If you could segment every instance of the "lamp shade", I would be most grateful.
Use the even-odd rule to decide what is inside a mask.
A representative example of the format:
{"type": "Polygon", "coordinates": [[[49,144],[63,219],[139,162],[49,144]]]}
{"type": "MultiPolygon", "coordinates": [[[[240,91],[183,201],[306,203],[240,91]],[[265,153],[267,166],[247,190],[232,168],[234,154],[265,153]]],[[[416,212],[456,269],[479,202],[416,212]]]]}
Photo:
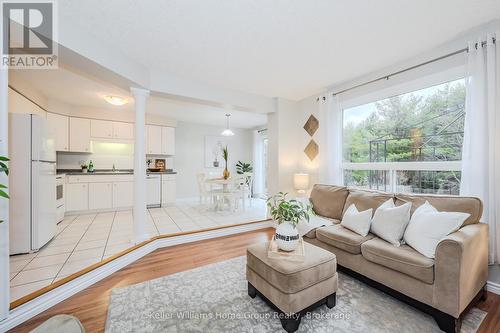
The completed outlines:
{"type": "Polygon", "coordinates": [[[309,187],[309,174],[303,173],[298,173],[294,174],[294,188],[297,190],[301,190],[303,191],[308,189],[309,187]]]}

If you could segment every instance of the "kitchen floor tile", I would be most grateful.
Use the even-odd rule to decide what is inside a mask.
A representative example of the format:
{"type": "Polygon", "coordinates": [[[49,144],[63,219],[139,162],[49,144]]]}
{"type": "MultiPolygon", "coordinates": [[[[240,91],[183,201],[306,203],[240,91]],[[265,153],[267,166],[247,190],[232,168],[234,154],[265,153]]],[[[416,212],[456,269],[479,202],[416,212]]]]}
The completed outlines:
{"type": "Polygon", "coordinates": [[[36,257],[37,253],[27,253],[29,254],[25,254],[13,255],[9,257],[10,262],[17,261],[21,261],[25,260],[32,259],[35,257],[36,257]]]}
{"type": "Polygon", "coordinates": [[[52,255],[64,253],[68,253],[72,252],[76,245],[77,244],[70,244],[59,246],[53,246],[50,244],[38,252],[37,258],[38,257],[48,256],[52,255]]]}
{"type": "Polygon", "coordinates": [[[28,270],[61,264],[64,264],[70,255],[70,253],[65,253],[61,254],[58,254],[49,256],[37,257],[32,260],[24,269],[24,270],[28,270]]]}
{"type": "Polygon", "coordinates": [[[83,260],[68,261],[61,270],[59,274],[59,275],[64,276],[70,275],[75,273],[92,265],[101,261],[101,256],[92,258],[81,259],[83,260]]]}
{"type": "Polygon", "coordinates": [[[71,255],[68,260],[68,264],[69,263],[73,261],[82,260],[91,258],[102,257],[104,250],[104,245],[103,247],[95,248],[88,249],[79,251],[74,251],[71,255]]]}
{"type": "Polygon", "coordinates": [[[16,286],[20,285],[39,281],[53,278],[57,275],[63,264],[59,264],[57,265],[50,266],[29,270],[24,270],[20,272],[17,276],[13,278],[11,282],[11,286],[16,286]]]}
{"type": "Polygon", "coordinates": [[[53,279],[45,279],[47,280],[43,280],[35,282],[12,287],[10,289],[10,296],[11,302],[18,299],[47,286],[51,284],[52,280],[53,279]]]}
{"type": "Polygon", "coordinates": [[[75,249],[75,252],[78,251],[89,249],[104,247],[106,245],[107,239],[95,240],[87,241],[83,241],[83,238],[78,244],[75,249]]]}
{"type": "Polygon", "coordinates": [[[25,260],[11,261],[9,267],[10,272],[18,272],[28,265],[28,263],[33,259],[27,259],[25,260]]]}

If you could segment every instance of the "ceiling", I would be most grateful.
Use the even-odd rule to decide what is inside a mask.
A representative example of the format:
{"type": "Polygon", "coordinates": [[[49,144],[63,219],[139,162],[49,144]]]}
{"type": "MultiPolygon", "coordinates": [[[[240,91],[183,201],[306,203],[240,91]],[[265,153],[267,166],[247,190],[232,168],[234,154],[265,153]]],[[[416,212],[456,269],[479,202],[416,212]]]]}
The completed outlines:
{"type": "Polygon", "coordinates": [[[144,1],[130,0],[65,0],[59,2],[59,30],[68,25],[78,26],[89,35],[104,41],[152,71],[159,70],[181,77],[253,94],[298,100],[321,91],[326,87],[391,65],[436,47],[481,24],[500,17],[500,1],[492,0],[317,0],[239,0],[235,1],[195,0],[144,1]]]}
{"type": "MultiPolygon", "coordinates": [[[[14,82],[19,81],[24,82],[49,99],[53,99],[68,104],[73,107],[78,107],[113,110],[118,111],[133,111],[134,102],[130,92],[114,86],[106,82],[100,81],[60,67],[56,70],[9,70],[9,75],[14,82]],[[106,102],[103,97],[107,95],[119,96],[128,99],[129,103],[123,106],[114,106],[106,102]]],[[[154,114],[181,121],[218,126],[226,126],[225,113],[231,113],[231,126],[238,128],[253,128],[265,125],[267,121],[267,116],[263,114],[225,109],[226,108],[211,106],[163,97],[152,96],[148,98],[147,113],[154,114]]]]}

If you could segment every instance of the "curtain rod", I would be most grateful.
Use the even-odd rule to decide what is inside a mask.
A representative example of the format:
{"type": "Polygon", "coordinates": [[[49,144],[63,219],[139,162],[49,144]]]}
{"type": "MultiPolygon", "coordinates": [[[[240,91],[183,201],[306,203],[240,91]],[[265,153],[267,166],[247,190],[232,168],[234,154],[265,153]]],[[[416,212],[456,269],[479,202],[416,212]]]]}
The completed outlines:
{"type": "MultiPolygon", "coordinates": [[[[404,69],[377,78],[354,86],[332,93],[332,97],[333,96],[367,85],[380,81],[385,80],[389,80],[393,76],[401,74],[432,63],[436,62],[461,53],[468,52],[468,48],[464,48],[427,61],[404,69]]],[[[482,40],[481,44],[481,48],[485,46],[487,42],[482,40]]],[[[495,45],[496,41],[495,36],[492,40],[495,45]]],[[[477,49],[479,43],[475,43],[474,46],[477,49]]],[[[326,100],[326,97],[323,97],[323,100],[326,100]]],[[[319,96],[316,100],[319,101],[319,96]]]]}

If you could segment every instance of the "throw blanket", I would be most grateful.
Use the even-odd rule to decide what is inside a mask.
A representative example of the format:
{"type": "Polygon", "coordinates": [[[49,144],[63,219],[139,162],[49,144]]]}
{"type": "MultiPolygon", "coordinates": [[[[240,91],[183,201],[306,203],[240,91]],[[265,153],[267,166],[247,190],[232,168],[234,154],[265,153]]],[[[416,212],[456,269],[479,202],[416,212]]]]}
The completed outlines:
{"type": "Polygon", "coordinates": [[[333,225],[333,223],[330,219],[316,215],[312,215],[311,217],[310,215],[309,223],[305,220],[301,220],[297,226],[298,231],[301,237],[316,229],[323,226],[328,226],[333,225]]]}

